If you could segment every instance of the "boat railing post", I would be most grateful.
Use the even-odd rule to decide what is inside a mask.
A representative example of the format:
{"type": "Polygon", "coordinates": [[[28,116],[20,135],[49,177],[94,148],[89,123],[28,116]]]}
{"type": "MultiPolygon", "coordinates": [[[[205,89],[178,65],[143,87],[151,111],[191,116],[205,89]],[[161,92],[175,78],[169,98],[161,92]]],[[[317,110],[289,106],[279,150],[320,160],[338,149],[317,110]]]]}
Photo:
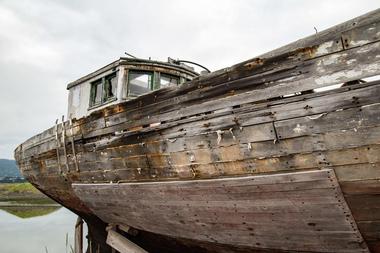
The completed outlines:
{"type": "Polygon", "coordinates": [[[75,242],[74,249],[75,253],[83,253],[83,220],[82,218],[78,216],[75,226],[75,239],[74,244],[75,242]]]}
{"type": "Polygon", "coordinates": [[[60,154],[59,150],[60,146],[60,143],[58,135],[58,121],[60,120],[56,119],[55,126],[55,137],[57,146],[56,149],[57,160],[59,173],[61,174],[62,172],[60,160],[60,154]]]}
{"type": "Polygon", "coordinates": [[[61,122],[62,128],[62,141],[64,153],[65,161],[65,165],[67,172],[70,172],[70,169],[68,165],[67,153],[66,146],[66,139],[65,139],[66,137],[65,128],[64,115],[62,115],[62,124],[61,122]]]}
{"type": "Polygon", "coordinates": [[[73,125],[72,120],[70,117],[69,122],[70,129],[71,141],[72,151],[75,165],[76,171],[79,172],[79,168],[76,155],[75,148],[74,138],[73,129],[73,125]]]}

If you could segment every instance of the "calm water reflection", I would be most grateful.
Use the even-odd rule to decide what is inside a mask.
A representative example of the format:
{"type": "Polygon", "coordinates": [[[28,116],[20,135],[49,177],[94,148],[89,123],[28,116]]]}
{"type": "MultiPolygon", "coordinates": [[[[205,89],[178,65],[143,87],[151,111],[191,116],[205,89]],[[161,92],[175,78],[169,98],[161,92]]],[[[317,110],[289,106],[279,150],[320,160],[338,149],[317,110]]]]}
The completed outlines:
{"type": "MultiPolygon", "coordinates": [[[[7,210],[8,212],[0,209],[0,252],[5,253],[46,253],[46,246],[48,253],[60,253],[71,252],[70,245],[74,246],[73,242],[74,232],[74,228],[77,216],[68,210],[62,207],[53,209],[51,207],[46,209],[44,214],[39,211],[41,216],[37,216],[30,218],[22,218],[25,212],[20,217],[19,213],[10,214],[15,210],[7,210]],[[66,234],[68,234],[68,247],[66,252],[66,234]]],[[[36,210],[30,210],[31,213],[36,212],[36,210]]],[[[86,234],[84,233],[84,238],[86,234]]]]}

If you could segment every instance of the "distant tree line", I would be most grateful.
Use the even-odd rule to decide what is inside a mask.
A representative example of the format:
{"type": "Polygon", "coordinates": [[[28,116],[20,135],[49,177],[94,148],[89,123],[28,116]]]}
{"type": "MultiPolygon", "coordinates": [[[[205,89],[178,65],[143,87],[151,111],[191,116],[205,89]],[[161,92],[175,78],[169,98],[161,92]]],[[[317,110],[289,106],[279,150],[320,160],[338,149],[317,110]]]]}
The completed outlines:
{"type": "Polygon", "coordinates": [[[25,180],[21,175],[16,163],[15,160],[5,159],[0,159],[0,183],[13,183],[24,182],[25,180]]]}

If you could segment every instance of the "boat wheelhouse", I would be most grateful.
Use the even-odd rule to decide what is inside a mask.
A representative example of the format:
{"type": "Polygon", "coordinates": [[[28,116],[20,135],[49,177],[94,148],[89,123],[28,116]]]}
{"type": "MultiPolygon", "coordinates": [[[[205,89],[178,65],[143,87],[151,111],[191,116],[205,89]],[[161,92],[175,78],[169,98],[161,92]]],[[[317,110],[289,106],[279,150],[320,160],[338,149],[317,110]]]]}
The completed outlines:
{"type": "Polygon", "coordinates": [[[125,58],[123,57],[75,81],[68,84],[67,88],[69,92],[68,103],[68,118],[79,118],[87,116],[93,112],[114,104],[121,103],[158,89],[171,86],[178,86],[188,81],[199,75],[192,67],[168,58],[168,62],[163,62],[133,58],[125,58]]]}

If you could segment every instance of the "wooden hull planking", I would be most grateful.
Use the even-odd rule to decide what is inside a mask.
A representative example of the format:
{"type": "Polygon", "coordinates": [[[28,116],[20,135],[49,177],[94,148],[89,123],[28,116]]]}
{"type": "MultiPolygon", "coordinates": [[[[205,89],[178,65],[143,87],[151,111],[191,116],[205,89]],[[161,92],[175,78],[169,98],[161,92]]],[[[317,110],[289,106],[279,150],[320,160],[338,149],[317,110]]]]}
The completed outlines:
{"type": "Polygon", "coordinates": [[[73,184],[76,193],[93,212],[104,221],[111,224],[122,224],[131,226],[138,229],[164,235],[231,245],[247,247],[253,250],[259,248],[285,250],[319,252],[369,252],[363,239],[356,226],[353,218],[340,190],[339,185],[333,171],[329,169],[269,175],[219,179],[137,183],[105,184],[73,184]]]}

